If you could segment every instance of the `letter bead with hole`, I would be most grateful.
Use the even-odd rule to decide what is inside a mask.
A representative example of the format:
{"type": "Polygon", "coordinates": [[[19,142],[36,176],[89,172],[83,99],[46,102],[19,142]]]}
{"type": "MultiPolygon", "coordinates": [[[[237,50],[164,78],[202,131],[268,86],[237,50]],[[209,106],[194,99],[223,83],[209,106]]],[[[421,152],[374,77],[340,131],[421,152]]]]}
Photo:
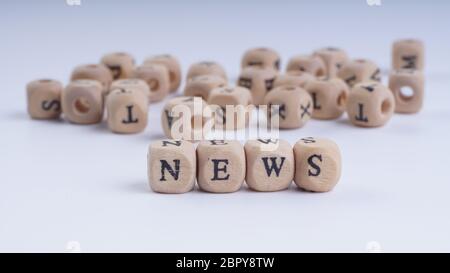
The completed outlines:
{"type": "Polygon", "coordinates": [[[264,104],[267,105],[267,115],[269,119],[278,118],[279,128],[284,129],[301,128],[309,121],[313,114],[313,102],[311,97],[303,88],[292,86],[281,86],[274,89],[267,94],[264,100],[264,104]]]}
{"type": "Polygon", "coordinates": [[[210,92],[215,88],[220,87],[225,87],[227,84],[226,80],[223,77],[215,75],[203,75],[192,78],[188,83],[187,81],[184,92],[184,96],[198,96],[207,101],[209,97],[210,92]]]}
{"type": "Polygon", "coordinates": [[[379,67],[373,62],[369,60],[361,59],[352,60],[345,63],[338,72],[338,77],[346,82],[349,87],[353,87],[354,85],[358,83],[371,81],[380,82],[381,80],[381,74],[379,67]]]}
{"type": "Polygon", "coordinates": [[[420,111],[422,107],[424,98],[424,73],[418,70],[403,69],[394,71],[390,74],[389,81],[389,89],[393,92],[395,100],[395,112],[402,113],[416,113],[420,111]],[[410,94],[406,94],[405,89],[409,89],[413,92],[410,94]]]}
{"type": "Polygon", "coordinates": [[[343,50],[338,48],[332,47],[327,47],[318,50],[314,52],[314,55],[319,56],[324,61],[326,68],[327,73],[326,77],[333,78],[337,77],[337,74],[340,69],[348,60],[349,59],[347,53],[343,50]]]}
{"type": "Polygon", "coordinates": [[[243,69],[238,79],[237,86],[245,87],[251,91],[254,105],[259,105],[263,104],[265,95],[272,89],[277,75],[277,71],[269,68],[261,69],[263,68],[249,67],[243,69]]]}
{"type": "Polygon", "coordinates": [[[263,68],[270,68],[276,70],[280,70],[280,56],[275,50],[270,48],[261,47],[259,48],[253,48],[246,51],[242,57],[241,66],[242,69],[249,66],[263,68]]]}
{"type": "Polygon", "coordinates": [[[392,92],[385,86],[380,83],[372,82],[367,82],[365,83],[359,83],[352,88],[348,96],[346,108],[349,119],[355,125],[363,127],[378,127],[384,125],[392,117],[395,107],[395,101],[392,92]]]}
{"type": "Polygon", "coordinates": [[[318,119],[336,119],[340,117],[345,111],[346,107],[346,100],[348,96],[349,89],[346,83],[340,79],[336,78],[320,78],[309,82],[306,84],[305,89],[311,96],[313,101],[313,113],[312,117],[318,119]]]}
{"type": "Polygon", "coordinates": [[[177,91],[180,85],[182,76],[181,67],[180,63],[176,57],[168,54],[164,54],[162,55],[158,55],[148,58],[144,61],[144,65],[151,64],[160,64],[165,66],[168,70],[169,74],[170,88],[170,92],[174,92],[177,91]]]}
{"type": "Polygon", "coordinates": [[[164,65],[156,64],[148,64],[141,66],[137,67],[133,73],[133,77],[144,80],[148,85],[150,89],[149,102],[157,102],[162,100],[166,97],[169,92],[170,88],[169,73],[167,69],[164,65]]]}
{"type": "Polygon", "coordinates": [[[327,73],[325,64],[323,60],[319,56],[311,55],[297,55],[290,59],[286,70],[287,72],[296,71],[306,72],[311,74],[316,77],[325,76],[327,73]]]}
{"type": "Polygon", "coordinates": [[[394,70],[405,69],[410,69],[423,70],[425,61],[424,60],[425,51],[423,42],[419,40],[413,39],[406,39],[404,40],[399,40],[395,42],[392,47],[392,67],[394,70]]]}
{"type": "Polygon", "coordinates": [[[144,130],[147,125],[148,103],[148,96],[144,93],[135,89],[130,89],[123,88],[119,89],[116,89],[110,92],[106,99],[107,121],[108,127],[112,132],[125,134],[138,133],[144,130]]]}
{"type": "Polygon", "coordinates": [[[75,68],[72,73],[71,77],[71,81],[80,80],[95,80],[101,83],[103,92],[106,93],[108,92],[111,82],[112,84],[113,79],[111,71],[105,65],[101,64],[90,64],[86,65],[81,65],[75,68]]]}
{"type": "Polygon", "coordinates": [[[62,111],[61,102],[61,96],[63,88],[62,84],[58,81],[49,79],[42,79],[40,80],[36,80],[28,83],[26,88],[27,94],[27,108],[29,116],[34,119],[56,119],[60,117],[62,111]]]}
{"type": "Polygon", "coordinates": [[[330,191],[335,187],[339,180],[341,175],[341,154],[339,148],[336,143],[331,140],[307,137],[300,140],[294,145],[295,169],[294,183],[300,188],[307,191],[318,192],[326,192],[330,191]]]}
{"type": "Polygon", "coordinates": [[[199,143],[197,150],[198,167],[197,178],[198,185],[203,191],[215,193],[229,193],[238,191],[241,187],[244,181],[246,172],[246,162],[244,149],[240,143],[240,142],[232,140],[206,140],[199,143]]]}
{"type": "Polygon", "coordinates": [[[130,78],[133,72],[135,65],[135,60],[130,54],[123,52],[116,52],[114,53],[110,53],[103,56],[101,60],[101,63],[108,67],[111,72],[113,79],[114,80],[130,78]]]}
{"type": "Polygon", "coordinates": [[[215,62],[211,61],[204,61],[196,63],[195,63],[190,66],[187,73],[187,82],[198,76],[205,75],[215,75],[221,77],[226,81],[228,81],[227,75],[224,68],[219,64],[215,62]]]}
{"type": "Polygon", "coordinates": [[[62,94],[62,107],[65,118],[73,123],[84,124],[91,124],[98,123],[102,121],[104,109],[103,97],[103,87],[100,82],[93,80],[76,80],[68,84],[62,94]]]}
{"type": "Polygon", "coordinates": [[[121,79],[115,81],[111,84],[110,91],[112,91],[116,89],[129,89],[138,91],[142,93],[146,96],[145,101],[149,101],[150,90],[148,85],[144,80],[138,79],[121,79]]]}
{"type": "Polygon", "coordinates": [[[275,139],[258,139],[256,140],[250,140],[246,142],[245,147],[246,161],[247,165],[246,170],[246,183],[252,190],[267,192],[284,190],[288,188],[292,181],[294,176],[295,168],[293,150],[291,146],[287,141],[275,139]]]}
{"type": "Polygon", "coordinates": [[[153,191],[161,193],[185,193],[191,191],[195,187],[196,169],[196,152],[193,144],[187,141],[177,140],[163,140],[159,141],[156,141],[150,144],[148,154],[148,177],[150,186],[153,191]]]}

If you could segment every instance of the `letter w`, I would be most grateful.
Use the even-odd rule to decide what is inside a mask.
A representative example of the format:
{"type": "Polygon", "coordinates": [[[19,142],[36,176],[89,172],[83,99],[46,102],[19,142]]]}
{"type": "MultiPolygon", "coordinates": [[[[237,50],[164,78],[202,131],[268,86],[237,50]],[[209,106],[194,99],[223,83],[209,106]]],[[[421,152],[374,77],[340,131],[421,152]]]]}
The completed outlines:
{"type": "Polygon", "coordinates": [[[281,169],[283,165],[286,158],[285,157],[281,157],[281,162],[279,166],[277,165],[276,161],[277,157],[270,157],[271,164],[269,165],[268,159],[269,159],[268,157],[264,157],[262,158],[264,165],[264,166],[268,176],[270,177],[272,173],[272,171],[275,171],[276,176],[278,177],[281,169]]]}

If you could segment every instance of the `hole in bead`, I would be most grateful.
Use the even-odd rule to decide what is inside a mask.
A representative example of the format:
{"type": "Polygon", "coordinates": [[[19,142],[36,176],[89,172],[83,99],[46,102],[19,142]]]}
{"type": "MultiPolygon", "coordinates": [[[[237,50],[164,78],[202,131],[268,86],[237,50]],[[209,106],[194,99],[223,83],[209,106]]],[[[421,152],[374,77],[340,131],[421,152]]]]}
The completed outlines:
{"type": "Polygon", "coordinates": [[[176,76],[174,72],[173,71],[169,71],[169,76],[170,82],[175,82],[176,78],[176,76]]]}
{"type": "Polygon", "coordinates": [[[408,101],[412,99],[414,95],[414,91],[411,87],[407,86],[400,88],[399,92],[399,96],[401,100],[406,101],[408,101]]]}
{"type": "Polygon", "coordinates": [[[382,114],[388,114],[390,111],[392,106],[390,101],[387,99],[386,99],[382,102],[381,106],[381,110],[382,114]]]}
{"type": "Polygon", "coordinates": [[[154,79],[151,79],[148,84],[149,84],[149,85],[151,92],[154,92],[158,90],[159,88],[159,84],[158,80],[154,79]]]}
{"type": "Polygon", "coordinates": [[[76,111],[80,114],[86,114],[90,109],[90,104],[88,99],[81,97],[76,100],[74,104],[75,108],[76,111]]]}
{"type": "Polygon", "coordinates": [[[323,69],[319,69],[316,74],[317,77],[322,77],[326,74],[325,73],[323,69]]]}
{"type": "Polygon", "coordinates": [[[342,91],[340,95],[339,95],[337,99],[337,103],[339,107],[344,107],[346,104],[347,99],[347,95],[345,91],[342,91]]]}

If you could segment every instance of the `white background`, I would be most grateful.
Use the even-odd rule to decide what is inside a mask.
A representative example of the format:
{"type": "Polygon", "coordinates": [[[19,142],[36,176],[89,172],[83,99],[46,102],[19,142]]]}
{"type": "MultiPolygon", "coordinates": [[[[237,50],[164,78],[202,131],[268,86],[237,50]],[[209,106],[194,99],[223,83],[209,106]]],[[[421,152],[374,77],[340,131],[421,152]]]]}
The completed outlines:
{"type": "Polygon", "coordinates": [[[12,1],[0,4],[2,79],[0,107],[0,175],[0,251],[64,252],[68,241],[77,241],[83,252],[111,251],[190,252],[259,252],[348,251],[365,252],[368,241],[376,241],[383,251],[450,251],[450,189],[449,168],[450,70],[448,66],[449,4],[444,1],[384,1],[381,7],[370,7],[363,1],[272,1],[224,2],[211,1],[167,2],[82,0],[82,7],[71,7],[56,1],[12,1]],[[343,175],[335,191],[323,194],[313,194],[299,191],[293,186],[285,192],[258,193],[243,189],[238,193],[217,195],[195,191],[181,195],[164,195],[151,192],[147,184],[146,167],[147,147],[151,141],[162,138],[160,111],[164,102],[150,105],[148,129],[137,135],[119,135],[109,132],[105,123],[88,126],[74,125],[64,121],[35,121],[28,118],[26,111],[25,86],[28,81],[42,77],[53,77],[66,83],[74,65],[98,61],[102,54],[118,50],[130,51],[140,61],[151,54],[172,53],[180,58],[184,73],[191,62],[214,59],[225,66],[232,81],[238,76],[241,53],[249,47],[264,45],[278,49],[285,65],[290,56],[330,45],[345,48],[352,57],[365,57],[375,60],[385,70],[389,68],[391,43],[397,38],[421,37],[427,45],[426,101],[423,111],[416,115],[395,115],[385,127],[373,129],[354,128],[345,116],[336,121],[311,121],[302,129],[281,132],[281,137],[294,144],[301,136],[329,137],[339,143],[343,156],[343,175]]]}

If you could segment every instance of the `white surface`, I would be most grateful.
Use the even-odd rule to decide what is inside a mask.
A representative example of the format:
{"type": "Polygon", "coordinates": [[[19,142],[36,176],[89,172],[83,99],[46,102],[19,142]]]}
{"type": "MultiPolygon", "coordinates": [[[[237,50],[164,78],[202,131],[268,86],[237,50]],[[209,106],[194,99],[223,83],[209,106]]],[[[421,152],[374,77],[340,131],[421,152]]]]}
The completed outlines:
{"type": "Polygon", "coordinates": [[[302,11],[303,22],[319,21],[313,24],[318,31],[311,30],[312,26],[293,26],[294,18],[307,3],[286,3],[282,6],[264,3],[250,22],[247,18],[254,4],[200,4],[174,9],[169,5],[152,9],[116,1],[108,5],[103,1],[83,2],[83,6],[76,8],[52,1],[44,6],[31,7],[23,2],[1,9],[2,37],[8,37],[1,46],[3,65],[0,69],[3,90],[0,102],[1,145],[0,164],[0,251],[65,251],[66,243],[76,240],[83,251],[234,251],[278,252],[319,251],[366,251],[366,244],[371,241],[378,242],[383,251],[450,251],[450,181],[448,171],[450,100],[450,73],[442,53],[448,50],[448,41],[440,39],[443,31],[431,26],[449,23],[443,7],[412,3],[407,13],[413,17],[424,13],[437,19],[433,21],[426,20],[414,27],[414,31],[396,15],[404,8],[404,2],[375,8],[367,7],[363,1],[352,1],[344,7],[328,7],[324,4],[310,4],[309,9],[321,9],[323,18],[316,18],[309,12],[302,11]],[[369,56],[386,68],[389,63],[389,46],[393,39],[411,35],[424,39],[428,50],[427,91],[425,108],[419,115],[395,115],[386,127],[375,129],[362,129],[351,126],[345,117],[337,121],[312,121],[302,130],[281,131],[281,137],[293,143],[302,136],[327,136],[339,143],[343,156],[343,176],[333,193],[313,194],[299,191],[293,186],[287,191],[271,193],[257,193],[244,189],[235,194],[215,195],[196,191],[181,195],[162,195],[151,192],[147,184],[146,169],[147,147],[151,140],[161,138],[160,109],[163,103],[151,105],[148,127],[143,134],[123,136],[110,133],[105,125],[79,126],[60,121],[33,121],[27,117],[24,86],[28,81],[38,77],[52,77],[66,81],[72,67],[79,63],[96,62],[103,53],[114,50],[128,50],[141,60],[147,55],[169,52],[180,57],[185,72],[190,62],[209,58],[222,62],[233,79],[237,78],[240,54],[247,48],[256,45],[272,46],[281,52],[285,64],[288,57],[296,53],[307,53],[317,47],[332,44],[346,48],[352,56],[369,56]],[[344,30],[352,25],[352,13],[368,20],[367,27],[359,26],[350,33],[344,30]],[[373,29],[370,36],[363,36],[367,29],[373,29]],[[280,20],[265,21],[271,15],[280,20]],[[342,8],[338,15],[334,8],[342,8]]]}

